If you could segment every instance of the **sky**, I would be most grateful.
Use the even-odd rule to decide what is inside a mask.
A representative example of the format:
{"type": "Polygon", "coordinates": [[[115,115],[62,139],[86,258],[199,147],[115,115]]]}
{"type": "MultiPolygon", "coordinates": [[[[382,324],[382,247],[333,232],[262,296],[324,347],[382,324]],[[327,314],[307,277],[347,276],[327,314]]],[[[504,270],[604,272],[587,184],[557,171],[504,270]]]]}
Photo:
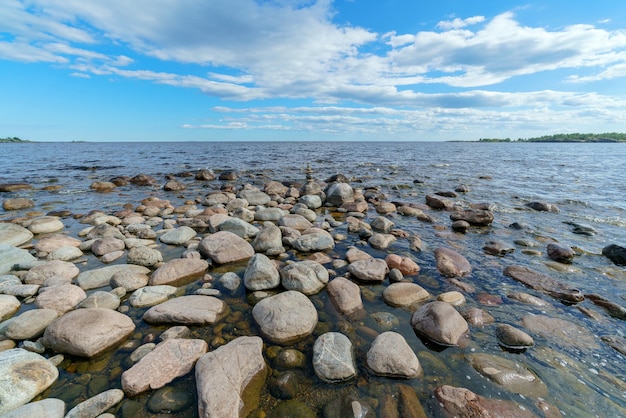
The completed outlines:
{"type": "Polygon", "coordinates": [[[587,132],[626,132],[626,2],[611,0],[452,1],[390,0],[0,0],[0,136],[39,141],[441,141],[489,138],[526,138],[558,133],[587,132]]]}

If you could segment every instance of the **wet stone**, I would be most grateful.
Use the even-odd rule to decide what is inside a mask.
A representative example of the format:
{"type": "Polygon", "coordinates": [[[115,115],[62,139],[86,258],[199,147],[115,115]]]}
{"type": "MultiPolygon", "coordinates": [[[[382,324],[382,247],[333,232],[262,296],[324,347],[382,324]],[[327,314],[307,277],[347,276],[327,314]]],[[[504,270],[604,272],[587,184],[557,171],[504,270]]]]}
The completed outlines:
{"type": "Polygon", "coordinates": [[[465,336],[469,331],[468,325],[464,318],[449,304],[444,302],[436,301],[425,304],[412,315],[411,320],[411,324],[416,332],[425,336],[437,343],[441,345],[449,345],[453,346],[458,344],[461,338],[465,336]]]}
{"type": "Polygon", "coordinates": [[[571,263],[575,255],[575,254],[571,247],[561,244],[550,243],[547,247],[547,254],[550,259],[562,263],[571,263]]]}
{"type": "Polygon", "coordinates": [[[470,325],[475,326],[482,326],[496,322],[493,316],[483,309],[474,307],[467,309],[461,313],[463,317],[470,325]]]}
{"type": "Polygon", "coordinates": [[[499,240],[489,241],[483,246],[483,250],[485,253],[497,256],[503,256],[510,253],[514,252],[515,247],[504,242],[499,240]]]}
{"type": "Polygon", "coordinates": [[[381,334],[376,337],[367,353],[367,366],[377,375],[398,378],[414,378],[422,375],[422,369],[417,357],[402,335],[392,331],[388,331],[381,334]]]}
{"type": "Polygon", "coordinates": [[[155,391],[150,397],[146,405],[149,411],[155,414],[173,414],[181,412],[191,407],[194,403],[194,398],[192,394],[184,388],[166,386],[155,391]]]}
{"type": "Polygon", "coordinates": [[[354,354],[354,350],[350,341],[345,335],[337,332],[331,332],[320,335],[316,340],[313,347],[313,368],[317,377],[326,382],[341,382],[351,379],[356,376],[356,370],[354,354]]]}
{"type": "Polygon", "coordinates": [[[499,324],[496,328],[496,336],[500,344],[506,348],[517,349],[525,349],[534,346],[534,341],[531,336],[520,330],[508,324],[499,324]]]}
{"type": "Polygon", "coordinates": [[[547,388],[535,373],[531,371],[518,362],[507,359],[503,357],[487,354],[471,354],[469,358],[470,363],[474,369],[487,378],[499,385],[514,393],[518,393],[530,397],[543,397],[547,395],[547,388]]]}

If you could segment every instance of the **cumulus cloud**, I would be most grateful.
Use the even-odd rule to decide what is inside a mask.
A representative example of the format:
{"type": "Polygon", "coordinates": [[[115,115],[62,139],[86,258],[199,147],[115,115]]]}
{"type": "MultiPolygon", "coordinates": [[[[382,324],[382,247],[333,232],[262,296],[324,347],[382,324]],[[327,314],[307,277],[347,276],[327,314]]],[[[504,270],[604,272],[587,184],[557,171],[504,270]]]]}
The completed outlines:
{"type": "Polygon", "coordinates": [[[476,24],[484,21],[486,17],[482,16],[475,16],[464,19],[456,18],[452,20],[438,22],[437,28],[445,30],[458,29],[468,26],[476,24]]]}

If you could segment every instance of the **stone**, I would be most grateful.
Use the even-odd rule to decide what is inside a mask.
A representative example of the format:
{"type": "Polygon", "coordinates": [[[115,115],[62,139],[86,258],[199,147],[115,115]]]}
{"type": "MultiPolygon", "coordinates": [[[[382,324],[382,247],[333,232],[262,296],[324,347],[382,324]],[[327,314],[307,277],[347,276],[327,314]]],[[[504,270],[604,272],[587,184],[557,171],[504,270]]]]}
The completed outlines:
{"type": "Polygon", "coordinates": [[[331,383],[343,382],[351,379],[356,376],[356,365],[354,355],[354,350],[351,342],[348,337],[343,334],[336,332],[329,332],[321,335],[316,339],[313,348],[313,358],[312,362],[314,371],[317,377],[323,381],[331,383]]]}
{"type": "Polygon", "coordinates": [[[179,191],[186,190],[187,186],[183,183],[179,181],[173,180],[168,180],[163,187],[164,192],[165,191],[179,191]]]}
{"type": "Polygon", "coordinates": [[[498,324],[496,328],[496,336],[500,344],[506,348],[515,349],[525,349],[534,346],[534,341],[531,336],[520,330],[508,324],[498,324]]]}
{"type": "Polygon", "coordinates": [[[396,211],[396,205],[391,202],[381,201],[379,201],[375,206],[375,208],[376,212],[382,215],[391,213],[396,211]]]}
{"type": "Polygon", "coordinates": [[[400,324],[398,317],[388,312],[376,312],[370,315],[378,329],[382,331],[389,331],[397,328],[400,324]]]}
{"type": "Polygon", "coordinates": [[[350,264],[358,260],[365,260],[373,258],[370,254],[366,253],[366,252],[354,247],[350,247],[347,252],[346,250],[345,256],[346,262],[347,260],[350,264]]]}
{"type": "Polygon", "coordinates": [[[404,307],[409,308],[430,298],[429,292],[417,284],[408,282],[397,282],[389,285],[383,292],[383,299],[388,305],[396,307],[404,307]]]}
{"type": "MultiPolygon", "coordinates": [[[[341,395],[327,403],[324,407],[323,412],[323,418],[376,418],[375,409],[368,403],[352,394],[341,395]]],[[[301,410],[297,410],[297,415],[291,415],[286,412],[285,415],[279,415],[279,417],[287,417],[296,416],[305,418],[318,416],[315,413],[301,410]]],[[[388,415],[385,415],[381,410],[381,416],[387,418],[392,418],[388,415]]]]}
{"type": "Polygon", "coordinates": [[[391,220],[386,217],[381,216],[377,216],[370,224],[370,225],[374,231],[387,234],[394,228],[395,224],[391,220]]]}
{"type": "Polygon", "coordinates": [[[60,315],[73,309],[87,297],[85,291],[79,287],[68,283],[47,288],[36,297],[35,302],[37,307],[42,308],[53,309],[60,315]]]}
{"type": "Polygon", "coordinates": [[[514,393],[517,393],[527,397],[545,397],[548,392],[547,388],[535,373],[528,369],[518,362],[494,355],[481,353],[469,355],[469,361],[473,368],[482,375],[500,386],[514,393]]]}
{"type": "Polygon", "coordinates": [[[2,222],[4,223],[0,223],[0,245],[4,245],[16,247],[24,244],[30,241],[34,236],[32,232],[25,228],[19,225],[11,223],[6,223],[2,222]]]}
{"type": "Polygon", "coordinates": [[[281,217],[278,221],[278,225],[294,229],[300,231],[304,231],[313,227],[312,223],[305,218],[301,215],[293,214],[288,214],[281,217]]]}
{"type": "Polygon", "coordinates": [[[105,413],[108,410],[121,402],[124,397],[123,391],[119,389],[111,389],[100,393],[78,404],[68,412],[65,418],[85,418],[98,417],[105,413]]]}
{"type": "Polygon", "coordinates": [[[94,255],[98,256],[102,256],[108,253],[124,250],[125,248],[125,242],[121,239],[110,237],[105,237],[103,238],[99,238],[94,241],[91,250],[94,255]]]}
{"type": "Polygon", "coordinates": [[[147,267],[130,264],[117,264],[119,265],[114,265],[86,271],[80,273],[76,279],[76,284],[85,290],[89,290],[109,286],[112,276],[120,272],[127,272],[127,274],[147,274],[151,272],[147,267]]]}
{"type": "Polygon", "coordinates": [[[9,318],[18,311],[21,305],[20,301],[16,297],[12,295],[8,295],[0,294],[0,322],[1,322],[9,318]]]}
{"type": "Polygon", "coordinates": [[[315,307],[308,297],[301,293],[296,291],[288,291],[272,296],[268,297],[258,302],[251,311],[254,319],[257,324],[262,335],[270,341],[277,344],[289,344],[302,339],[312,333],[318,321],[318,315],[315,307]]]}
{"type": "Polygon", "coordinates": [[[452,305],[439,301],[434,301],[424,305],[413,314],[411,318],[411,324],[414,330],[418,333],[441,345],[454,346],[458,345],[459,341],[469,333],[469,327],[465,320],[452,305]]]}
{"type": "Polygon", "coordinates": [[[47,398],[42,400],[28,403],[16,409],[14,409],[2,415],[2,418],[26,418],[30,417],[45,418],[64,418],[65,414],[65,402],[59,399],[53,398],[47,398]]]}
{"type": "Polygon", "coordinates": [[[282,233],[279,227],[274,224],[270,222],[265,222],[259,232],[254,239],[252,243],[252,246],[256,252],[263,253],[277,249],[282,249],[282,233]]]}
{"type": "Polygon", "coordinates": [[[280,285],[280,274],[274,262],[265,255],[260,253],[257,253],[249,259],[244,275],[244,284],[247,289],[253,291],[273,289],[280,285]]]}
{"type": "Polygon", "coordinates": [[[532,305],[542,307],[547,306],[549,304],[542,299],[524,292],[515,292],[507,295],[508,298],[524,303],[532,305]]]}
{"type": "Polygon", "coordinates": [[[111,276],[110,283],[110,287],[114,289],[119,287],[123,288],[128,292],[136,290],[143,287],[147,285],[149,281],[149,276],[146,274],[133,271],[119,271],[111,276]]]}
{"type": "Polygon", "coordinates": [[[370,257],[370,258],[362,260],[357,260],[349,265],[348,270],[354,277],[363,282],[383,282],[388,271],[387,263],[382,259],[370,257]]]}
{"type": "Polygon", "coordinates": [[[11,192],[21,190],[29,190],[33,188],[32,186],[27,183],[3,183],[1,184],[0,185],[0,192],[11,192]]]}
{"type": "Polygon", "coordinates": [[[596,305],[601,307],[605,309],[609,315],[618,319],[626,320],[626,308],[599,295],[595,294],[585,294],[585,299],[589,300],[596,305]]]}
{"type": "Polygon", "coordinates": [[[446,292],[441,294],[437,296],[437,300],[448,303],[454,306],[459,306],[465,303],[466,300],[463,294],[457,291],[446,292]]]}
{"type": "Polygon", "coordinates": [[[169,285],[178,286],[192,282],[203,277],[209,267],[209,263],[205,260],[201,259],[187,258],[180,258],[168,261],[152,273],[149,281],[149,285],[169,285]]]}
{"type": "Polygon", "coordinates": [[[556,205],[544,202],[534,201],[526,204],[526,206],[536,211],[542,211],[555,213],[559,213],[560,211],[558,207],[556,205]]]}
{"type": "Polygon", "coordinates": [[[333,238],[327,231],[320,231],[303,234],[291,242],[291,246],[300,252],[305,252],[326,251],[334,249],[335,244],[333,238]]]}
{"type": "Polygon", "coordinates": [[[4,244],[0,244],[0,275],[6,274],[10,272],[16,265],[27,264],[32,264],[37,260],[26,250],[17,248],[13,246],[4,244]]]}
{"type": "Polygon", "coordinates": [[[220,231],[226,231],[231,232],[240,237],[244,239],[253,238],[260,232],[258,228],[243,220],[235,217],[228,217],[219,224],[218,229],[220,231]]]}
{"type": "Polygon", "coordinates": [[[195,368],[195,374],[198,399],[198,413],[201,418],[236,418],[248,416],[259,404],[261,391],[264,385],[267,374],[267,366],[262,354],[263,342],[260,337],[240,337],[202,356],[197,362],[195,368]]]}
{"type": "Polygon", "coordinates": [[[425,200],[428,206],[434,209],[447,210],[451,210],[454,206],[454,202],[448,198],[436,195],[426,195],[425,200]]]}
{"type": "Polygon", "coordinates": [[[207,169],[201,169],[196,172],[195,177],[196,180],[209,181],[216,179],[214,174],[211,170],[207,169]]]}
{"type": "Polygon", "coordinates": [[[421,404],[413,387],[405,384],[398,384],[399,406],[399,412],[403,418],[426,418],[427,416],[421,404]]]}
{"type": "Polygon", "coordinates": [[[382,333],[376,337],[367,353],[366,359],[368,367],[377,375],[386,377],[410,379],[420,376],[423,372],[417,357],[402,335],[392,331],[388,331],[382,333]]]}
{"type": "Polygon", "coordinates": [[[615,264],[621,266],[626,266],[626,248],[615,244],[611,244],[606,246],[602,249],[602,254],[610,260],[615,264]]]}
{"type": "Polygon", "coordinates": [[[27,403],[52,385],[57,379],[59,374],[58,370],[54,365],[41,355],[20,348],[16,348],[0,352],[0,414],[5,414],[27,403]]]}
{"type": "Polygon", "coordinates": [[[389,269],[397,269],[405,276],[415,275],[415,274],[419,273],[420,269],[419,265],[409,257],[405,257],[395,254],[389,254],[385,259],[389,269]]]}
{"type": "Polygon", "coordinates": [[[528,287],[545,293],[564,302],[572,304],[584,300],[584,296],[580,290],[572,288],[565,284],[561,283],[546,275],[533,270],[524,266],[515,265],[504,268],[504,275],[510,277],[514,280],[523,284],[528,287]]]}
{"type": "Polygon", "coordinates": [[[284,216],[288,214],[285,210],[275,207],[271,208],[265,208],[258,210],[254,213],[254,220],[262,222],[277,222],[284,216]]]}
{"type": "Polygon", "coordinates": [[[354,190],[349,184],[345,183],[334,183],[327,188],[326,193],[326,198],[325,202],[330,205],[339,207],[345,203],[352,202],[354,201],[354,190]]]}
{"type": "Polygon", "coordinates": [[[84,254],[78,247],[70,246],[66,246],[57,249],[47,255],[46,259],[50,260],[69,261],[74,260],[83,256],[84,254]]]}
{"type": "Polygon", "coordinates": [[[66,261],[54,260],[53,261],[43,262],[33,267],[24,275],[23,280],[24,284],[32,284],[43,285],[48,278],[58,276],[71,280],[75,278],[79,275],[80,271],[74,264],[66,261]]]}
{"type": "Polygon", "coordinates": [[[329,282],[327,286],[327,291],[332,302],[338,311],[344,315],[348,315],[356,311],[363,309],[363,305],[360,288],[357,284],[343,277],[337,277],[329,282]]]}
{"type": "Polygon", "coordinates": [[[124,250],[117,250],[119,251],[115,251],[107,253],[99,257],[100,261],[105,264],[109,264],[119,259],[124,256],[125,252],[124,250]]]}
{"type": "Polygon", "coordinates": [[[236,273],[232,272],[226,272],[219,278],[219,283],[232,294],[236,293],[239,289],[241,285],[241,278],[236,273]]]}
{"type": "Polygon", "coordinates": [[[191,407],[194,403],[194,397],[187,389],[179,387],[166,386],[157,390],[151,395],[146,405],[149,411],[155,414],[174,414],[179,413],[191,407]]]}
{"type": "Polygon", "coordinates": [[[225,231],[219,231],[204,238],[199,244],[198,249],[202,256],[211,260],[218,264],[224,264],[246,260],[253,256],[255,252],[253,247],[244,239],[231,232],[225,231]]]}
{"type": "Polygon", "coordinates": [[[450,214],[450,219],[453,221],[464,221],[468,222],[471,226],[487,226],[491,224],[494,220],[494,216],[492,212],[488,210],[472,209],[465,209],[467,210],[455,211],[450,214]]]}
{"type": "Polygon", "coordinates": [[[121,378],[122,388],[125,394],[129,396],[135,396],[151,389],[159,389],[178,377],[184,376],[192,370],[197,360],[208,351],[208,344],[202,339],[169,339],[160,343],[137,363],[123,373],[121,378]]]}
{"type": "Polygon", "coordinates": [[[104,291],[96,291],[92,293],[78,304],[77,308],[103,308],[107,309],[116,310],[119,306],[121,302],[120,297],[110,292],[104,291]]]}
{"type": "Polygon", "coordinates": [[[443,247],[440,247],[434,250],[437,265],[437,269],[440,273],[440,274],[446,277],[461,277],[470,273],[472,269],[468,260],[457,252],[451,249],[443,247]]]}
{"type": "Polygon", "coordinates": [[[28,227],[29,231],[36,235],[39,234],[43,234],[57,232],[64,229],[64,225],[62,221],[57,217],[49,216],[41,216],[33,220],[28,227]]]}
{"type": "Polygon", "coordinates": [[[176,287],[167,285],[155,285],[153,286],[148,286],[137,289],[131,295],[128,300],[131,306],[138,308],[141,308],[154,306],[164,302],[172,298],[176,295],[177,289],[176,287]]]}
{"type": "Polygon", "coordinates": [[[486,242],[482,249],[485,253],[496,256],[503,256],[511,253],[515,251],[515,247],[504,242],[500,240],[492,240],[487,242],[486,242]]]}
{"type": "Polygon", "coordinates": [[[468,389],[444,385],[435,389],[435,396],[449,416],[454,416],[460,418],[487,417],[528,418],[532,418],[536,417],[532,412],[525,408],[521,409],[519,405],[515,402],[483,397],[472,392],[468,389]]]}
{"type": "Polygon", "coordinates": [[[195,295],[188,295],[175,298],[152,307],[144,313],[143,320],[151,324],[173,324],[196,325],[205,325],[212,324],[218,321],[228,314],[228,306],[221,300],[211,296],[195,295]]]}
{"type": "Polygon", "coordinates": [[[34,296],[39,290],[41,286],[37,285],[25,285],[19,284],[17,285],[6,285],[2,287],[2,292],[7,295],[10,295],[23,298],[28,298],[34,296]]]}
{"type": "Polygon", "coordinates": [[[386,249],[397,240],[395,236],[388,234],[376,233],[375,231],[368,240],[369,245],[373,248],[380,250],[384,250],[386,249]]]}
{"type": "Polygon", "coordinates": [[[159,237],[160,241],[166,244],[175,245],[181,245],[187,242],[196,236],[197,234],[195,230],[188,226],[180,226],[180,227],[170,230],[165,233],[159,237]]]}
{"type": "Polygon", "coordinates": [[[44,332],[43,343],[46,347],[56,352],[65,353],[82,357],[93,357],[115,346],[132,334],[136,328],[133,321],[127,316],[116,311],[100,308],[89,308],[70,311],[51,323],[44,332]]]}
{"type": "Polygon", "coordinates": [[[329,274],[327,269],[319,263],[311,260],[305,260],[287,265],[280,270],[281,283],[284,288],[288,290],[296,290],[306,295],[312,295],[320,292],[325,287],[329,280],[329,274]]]}
{"type": "Polygon", "coordinates": [[[572,322],[558,318],[553,318],[543,315],[529,315],[522,316],[522,325],[531,332],[545,338],[550,339],[553,343],[563,347],[569,347],[581,349],[589,349],[598,347],[595,337],[590,331],[572,322]]]}
{"type": "Polygon", "coordinates": [[[462,312],[462,316],[470,325],[482,327],[483,326],[495,322],[495,319],[488,312],[483,309],[475,307],[472,307],[462,312]]]}
{"type": "Polygon", "coordinates": [[[305,195],[300,197],[299,196],[298,202],[303,204],[309,209],[313,210],[317,209],[321,207],[323,203],[321,197],[318,195],[305,195]]]}
{"type": "Polygon", "coordinates": [[[135,246],[130,249],[127,255],[127,263],[130,264],[142,266],[149,268],[154,267],[163,261],[163,257],[161,253],[158,249],[147,247],[149,246],[138,245],[140,246],[135,246]]]}
{"type": "Polygon", "coordinates": [[[58,313],[54,310],[50,309],[31,309],[33,310],[26,311],[11,319],[4,330],[4,335],[9,338],[15,340],[25,340],[34,339],[42,335],[47,326],[58,317],[58,313]]]}
{"type": "Polygon", "coordinates": [[[571,263],[575,255],[575,254],[571,247],[563,244],[551,243],[547,245],[547,254],[550,259],[562,263],[571,263]]]}
{"type": "Polygon", "coordinates": [[[265,205],[271,201],[271,197],[267,194],[260,190],[252,186],[248,186],[239,192],[238,197],[246,200],[252,206],[257,206],[257,205],[261,206],[265,205]]]}

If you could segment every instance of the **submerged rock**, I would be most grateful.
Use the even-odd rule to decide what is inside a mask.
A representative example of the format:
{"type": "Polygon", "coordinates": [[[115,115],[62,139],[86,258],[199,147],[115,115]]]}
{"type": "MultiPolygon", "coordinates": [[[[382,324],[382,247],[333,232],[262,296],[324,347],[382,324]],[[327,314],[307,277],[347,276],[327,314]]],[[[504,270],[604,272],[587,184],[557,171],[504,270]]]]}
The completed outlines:
{"type": "Polygon", "coordinates": [[[610,259],[614,264],[622,266],[626,266],[626,248],[615,244],[611,244],[603,248],[602,253],[606,257],[610,259]]]}
{"type": "Polygon", "coordinates": [[[451,249],[443,247],[436,248],[434,252],[437,264],[437,269],[444,277],[461,277],[470,273],[472,269],[468,260],[457,252],[451,249]]]}
{"type": "Polygon", "coordinates": [[[510,266],[504,269],[504,274],[509,277],[533,289],[541,291],[548,294],[553,297],[567,303],[577,303],[583,300],[584,296],[579,289],[571,288],[564,284],[559,282],[544,274],[535,271],[527,267],[518,265],[514,266],[510,266]]]}
{"type": "Polygon", "coordinates": [[[575,254],[571,247],[562,244],[551,243],[547,245],[547,254],[550,259],[562,263],[571,263],[575,255],[575,254]]]}
{"type": "Polygon", "coordinates": [[[343,277],[338,277],[328,282],[327,290],[330,298],[334,305],[340,313],[347,315],[363,308],[360,287],[355,283],[343,277]]]}
{"type": "Polygon", "coordinates": [[[444,385],[435,389],[435,396],[441,404],[443,409],[450,415],[460,418],[489,417],[528,418],[534,418],[535,416],[530,410],[520,408],[516,402],[487,398],[483,397],[472,392],[468,389],[444,385]]]}
{"type": "Polygon", "coordinates": [[[517,349],[525,349],[534,346],[534,341],[531,336],[520,330],[508,324],[499,324],[496,328],[496,336],[500,344],[506,348],[517,349]]]}
{"type": "Polygon", "coordinates": [[[473,354],[469,356],[469,362],[475,370],[485,377],[502,387],[514,393],[518,393],[528,397],[545,397],[548,392],[547,388],[537,375],[522,365],[518,362],[509,360],[503,357],[487,354],[473,354]]]}

